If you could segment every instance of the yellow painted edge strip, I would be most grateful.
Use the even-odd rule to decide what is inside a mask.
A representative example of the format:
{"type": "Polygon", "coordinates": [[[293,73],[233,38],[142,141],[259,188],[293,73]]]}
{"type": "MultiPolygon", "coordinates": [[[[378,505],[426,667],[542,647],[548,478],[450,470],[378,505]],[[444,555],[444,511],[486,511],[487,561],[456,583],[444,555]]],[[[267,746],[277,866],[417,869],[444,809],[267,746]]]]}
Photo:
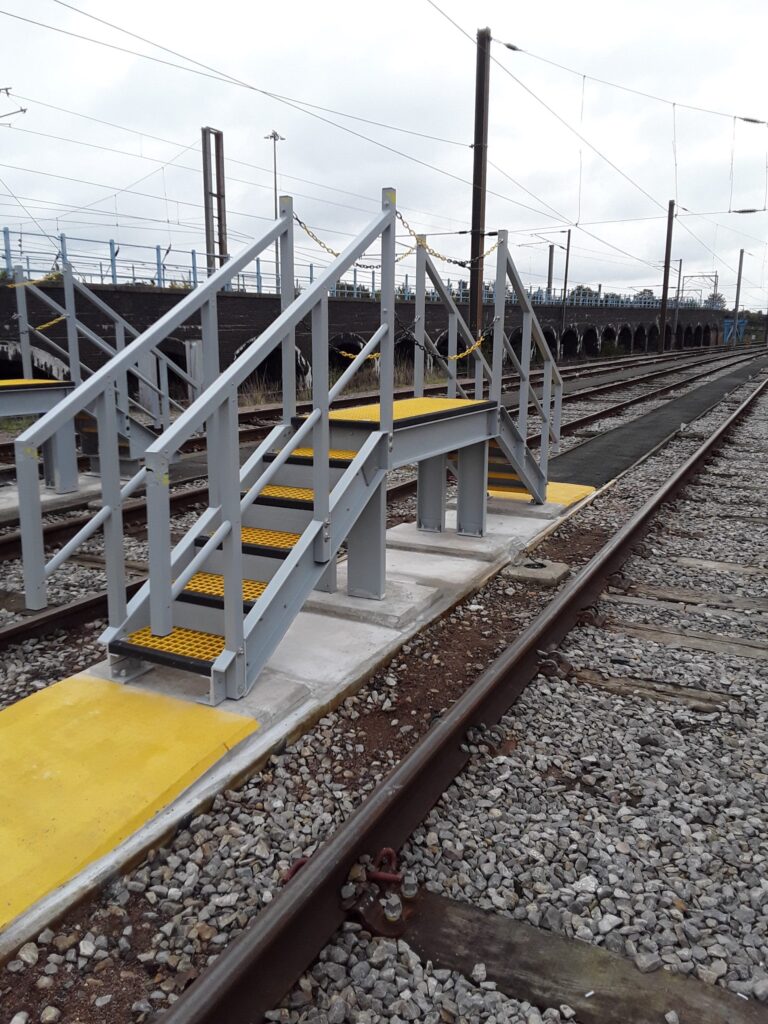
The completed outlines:
{"type": "Polygon", "coordinates": [[[36,386],[55,385],[59,385],[69,383],[51,379],[29,379],[24,378],[20,379],[6,379],[0,380],[0,387],[36,386]]]}
{"type": "MultiPolygon", "coordinates": [[[[561,504],[567,507],[574,504],[595,491],[594,486],[552,482],[547,485],[547,501],[557,504],[561,504]]],[[[530,501],[531,496],[527,491],[514,492],[503,490],[498,490],[491,488],[488,493],[493,497],[515,501],[530,501]]]]}
{"type": "Polygon", "coordinates": [[[46,895],[71,879],[89,864],[109,852],[167,805],[237,744],[260,728],[257,721],[248,717],[87,676],[75,676],[53,685],[0,712],[0,907],[1,928],[46,895]]]}

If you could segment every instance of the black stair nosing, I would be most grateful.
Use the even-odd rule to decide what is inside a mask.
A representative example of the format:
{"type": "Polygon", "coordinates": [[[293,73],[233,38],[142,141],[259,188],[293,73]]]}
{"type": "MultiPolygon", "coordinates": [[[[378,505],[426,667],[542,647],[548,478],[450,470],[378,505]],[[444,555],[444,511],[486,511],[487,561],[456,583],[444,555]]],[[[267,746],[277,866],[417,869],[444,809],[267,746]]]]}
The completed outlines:
{"type": "MultiPolygon", "coordinates": [[[[311,467],[314,463],[313,457],[309,456],[299,456],[291,455],[286,460],[284,464],[302,465],[311,467]]],[[[342,459],[335,457],[329,459],[329,465],[333,468],[339,468],[344,469],[348,468],[353,459],[342,459]]],[[[270,463],[276,459],[278,453],[268,453],[264,457],[264,461],[270,463]]]]}
{"type": "MultiPolygon", "coordinates": [[[[193,604],[220,610],[224,610],[224,598],[215,595],[205,594],[200,592],[183,590],[176,599],[189,604],[193,604]]],[[[247,613],[253,608],[257,601],[243,599],[243,611],[247,613]]]]}
{"type": "MultiPolygon", "coordinates": [[[[287,558],[293,548],[281,548],[265,545],[253,544],[242,541],[241,546],[243,553],[248,554],[275,558],[283,560],[287,558]]],[[[194,544],[198,548],[204,545],[211,537],[203,535],[195,539],[194,544]]],[[[216,550],[222,550],[223,542],[217,546],[216,550]]]]}
{"type": "Polygon", "coordinates": [[[108,650],[110,654],[118,654],[146,661],[165,665],[209,677],[213,662],[146,647],[124,640],[117,640],[109,643],[108,650]]]}
{"type": "Polygon", "coordinates": [[[306,511],[313,511],[314,507],[313,501],[259,495],[254,499],[253,504],[257,504],[281,508],[287,508],[306,511]]]}

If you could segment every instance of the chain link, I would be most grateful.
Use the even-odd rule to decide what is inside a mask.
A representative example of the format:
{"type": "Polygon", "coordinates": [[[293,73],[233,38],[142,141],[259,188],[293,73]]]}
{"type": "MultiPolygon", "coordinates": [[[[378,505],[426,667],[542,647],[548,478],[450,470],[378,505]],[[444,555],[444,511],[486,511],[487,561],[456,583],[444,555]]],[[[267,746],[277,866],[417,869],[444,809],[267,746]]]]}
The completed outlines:
{"type": "Polygon", "coordinates": [[[66,315],[61,315],[45,323],[34,328],[35,331],[41,332],[48,328],[53,326],[58,323],[66,319],[66,315]]]}
{"type": "MultiPolygon", "coordinates": [[[[334,258],[340,257],[341,253],[335,250],[322,240],[317,235],[306,223],[301,220],[294,211],[294,219],[302,230],[322,249],[334,258]]],[[[356,261],[354,265],[358,268],[363,269],[377,270],[381,269],[381,263],[368,263],[356,261]]],[[[416,251],[416,246],[412,246],[394,258],[396,263],[400,262],[416,251]]]]}
{"type": "MultiPolygon", "coordinates": [[[[425,251],[435,258],[447,263],[461,267],[465,269],[469,269],[475,260],[480,261],[484,259],[495,251],[500,246],[498,239],[492,246],[474,260],[460,260],[441,253],[425,242],[424,247],[425,251]]],[[[419,237],[410,224],[409,224],[398,210],[396,215],[410,235],[415,238],[419,237]]]]}

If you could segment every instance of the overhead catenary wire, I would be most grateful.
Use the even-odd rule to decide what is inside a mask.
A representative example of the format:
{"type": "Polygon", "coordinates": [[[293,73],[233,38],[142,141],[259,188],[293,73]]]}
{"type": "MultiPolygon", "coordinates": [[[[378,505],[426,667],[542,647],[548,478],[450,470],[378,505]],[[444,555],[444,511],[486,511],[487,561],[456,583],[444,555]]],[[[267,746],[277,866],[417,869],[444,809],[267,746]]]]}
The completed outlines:
{"type": "MultiPolygon", "coordinates": [[[[380,148],[463,184],[471,186],[471,181],[446,169],[403,151],[332,120],[303,105],[299,102],[242,81],[224,73],[204,71],[197,67],[190,67],[134,50],[42,22],[0,9],[0,14],[39,27],[170,67],[232,85],[238,86],[271,98],[331,126],[380,148]]],[[[487,190],[489,194],[504,201],[537,214],[548,216],[541,211],[501,193],[487,190]]],[[[198,64],[190,58],[180,55],[182,59],[198,64]]]]}
{"type": "Polygon", "coordinates": [[[651,100],[665,104],[698,112],[725,118],[735,118],[743,122],[760,125],[768,125],[768,120],[726,112],[660,96],[622,84],[610,81],[569,67],[551,59],[541,56],[514,44],[495,39],[494,42],[508,49],[522,54],[535,60],[548,64],[575,76],[587,79],[601,85],[636,95],[651,100]]]}

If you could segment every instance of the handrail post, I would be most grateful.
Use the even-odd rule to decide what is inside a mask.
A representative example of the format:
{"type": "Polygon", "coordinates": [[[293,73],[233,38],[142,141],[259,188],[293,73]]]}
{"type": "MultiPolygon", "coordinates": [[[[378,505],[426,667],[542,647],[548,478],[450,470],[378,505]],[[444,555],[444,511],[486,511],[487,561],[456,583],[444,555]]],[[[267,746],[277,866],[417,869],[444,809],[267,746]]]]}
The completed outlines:
{"type": "MultiPolygon", "coordinates": [[[[219,421],[219,439],[222,443],[219,453],[222,520],[229,522],[229,529],[222,543],[222,557],[224,581],[224,630],[226,649],[240,655],[241,667],[244,667],[243,630],[243,559],[242,552],[240,476],[237,390],[233,386],[215,415],[219,421]]],[[[228,693],[227,697],[241,696],[244,691],[244,673],[240,670],[237,674],[236,694],[228,693]]]]}
{"type": "Polygon", "coordinates": [[[79,352],[79,342],[77,324],[76,301],[71,264],[65,260],[62,266],[62,273],[64,293],[64,304],[66,312],[66,321],[67,345],[69,357],[69,369],[70,379],[76,384],[81,383],[82,379],[79,352]]]}
{"type": "MultiPolygon", "coordinates": [[[[127,380],[127,371],[119,374],[116,381],[117,395],[117,407],[122,413],[127,414],[129,405],[129,398],[127,380]]],[[[123,323],[119,320],[115,320],[114,324],[115,330],[115,350],[119,353],[125,348],[125,328],[123,323]]]]}
{"type": "Polygon", "coordinates": [[[414,360],[413,383],[414,397],[422,397],[424,393],[425,361],[424,341],[425,329],[425,301],[426,267],[425,253],[426,236],[419,234],[416,238],[416,269],[414,323],[414,360]]]}
{"type": "MultiPolygon", "coordinates": [[[[218,334],[217,301],[216,294],[201,307],[201,343],[202,353],[201,360],[202,372],[201,393],[213,385],[218,377],[220,364],[218,334]]],[[[218,452],[220,448],[220,427],[218,415],[214,414],[206,422],[207,457],[209,500],[211,506],[219,505],[221,501],[221,492],[219,482],[218,452]]]]}
{"type": "Polygon", "coordinates": [[[15,443],[15,454],[19,507],[24,510],[20,520],[23,576],[26,606],[34,610],[45,608],[47,604],[47,591],[45,571],[45,556],[39,478],[39,468],[40,456],[38,448],[15,443]]]}
{"type": "Polygon", "coordinates": [[[29,329],[28,312],[24,282],[25,278],[22,266],[15,266],[14,271],[14,276],[19,328],[19,334],[22,364],[22,372],[25,379],[33,379],[33,368],[29,329]]]}
{"type": "Polygon", "coordinates": [[[522,438],[527,437],[527,424],[529,400],[531,352],[532,344],[532,314],[526,310],[523,314],[521,349],[521,367],[518,404],[518,429],[522,438]]]}
{"type": "Polygon", "coordinates": [[[489,397],[493,401],[501,403],[503,364],[503,340],[505,332],[506,282],[506,255],[508,234],[506,230],[498,230],[498,241],[494,298],[494,314],[492,368],[492,373],[489,397]]]}
{"type": "Polygon", "coordinates": [[[539,466],[544,479],[547,479],[548,471],[549,449],[550,432],[552,409],[552,393],[553,369],[551,359],[545,360],[541,407],[542,421],[539,466]]]}
{"type": "Polygon", "coordinates": [[[146,491],[149,564],[152,568],[152,579],[150,591],[150,623],[152,634],[159,636],[168,635],[172,629],[172,587],[170,549],[170,528],[169,459],[166,453],[156,453],[148,452],[146,458],[146,491]]]}
{"type": "Polygon", "coordinates": [[[330,522],[329,518],[330,476],[329,458],[330,438],[328,368],[328,296],[326,292],[312,309],[311,323],[312,345],[312,400],[314,408],[321,413],[313,429],[313,463],[314,519],[323,523],[323,530],[315,547],[315,561],[328,562],[330,553],[330,522]]]}
{"type": "MultiPolygon", "coordinates": [[[[292,197],[282,196],[280,200],[280,216],[287,218],[287,226],[280,239],[280,279],[281,311],[285,310],[294,301],[294,251],[293,206],[292,197]]],[[[282,387],[283,417],[286,422],[296,415],[296,376],[295,329],[291,328],[281,342],[282,362],[282,387]]]]}
{"type": "Polygon", "coordinates": [[[124,554],[121,485],[115,393],[112,388],[105,388],[96,405],[96,413],[102,506],[108,506],[110,511],[103,528],[108,601],[108,620],[110,626],[118,626],[124,621],[126,614],[125,563],[124,554]]]}
{"type": "Polygon", "coordinates": [[[379,380],[380,402],[380,430],[389,434],[391,449],[393,430],[394,347],[395,313],[395,260],[396,190],[386,187],[382,192],[382,209],[391,211],[391,216],[381,235],[381,320],[388,327],[380,348],[380,373],[379,380]]]}

